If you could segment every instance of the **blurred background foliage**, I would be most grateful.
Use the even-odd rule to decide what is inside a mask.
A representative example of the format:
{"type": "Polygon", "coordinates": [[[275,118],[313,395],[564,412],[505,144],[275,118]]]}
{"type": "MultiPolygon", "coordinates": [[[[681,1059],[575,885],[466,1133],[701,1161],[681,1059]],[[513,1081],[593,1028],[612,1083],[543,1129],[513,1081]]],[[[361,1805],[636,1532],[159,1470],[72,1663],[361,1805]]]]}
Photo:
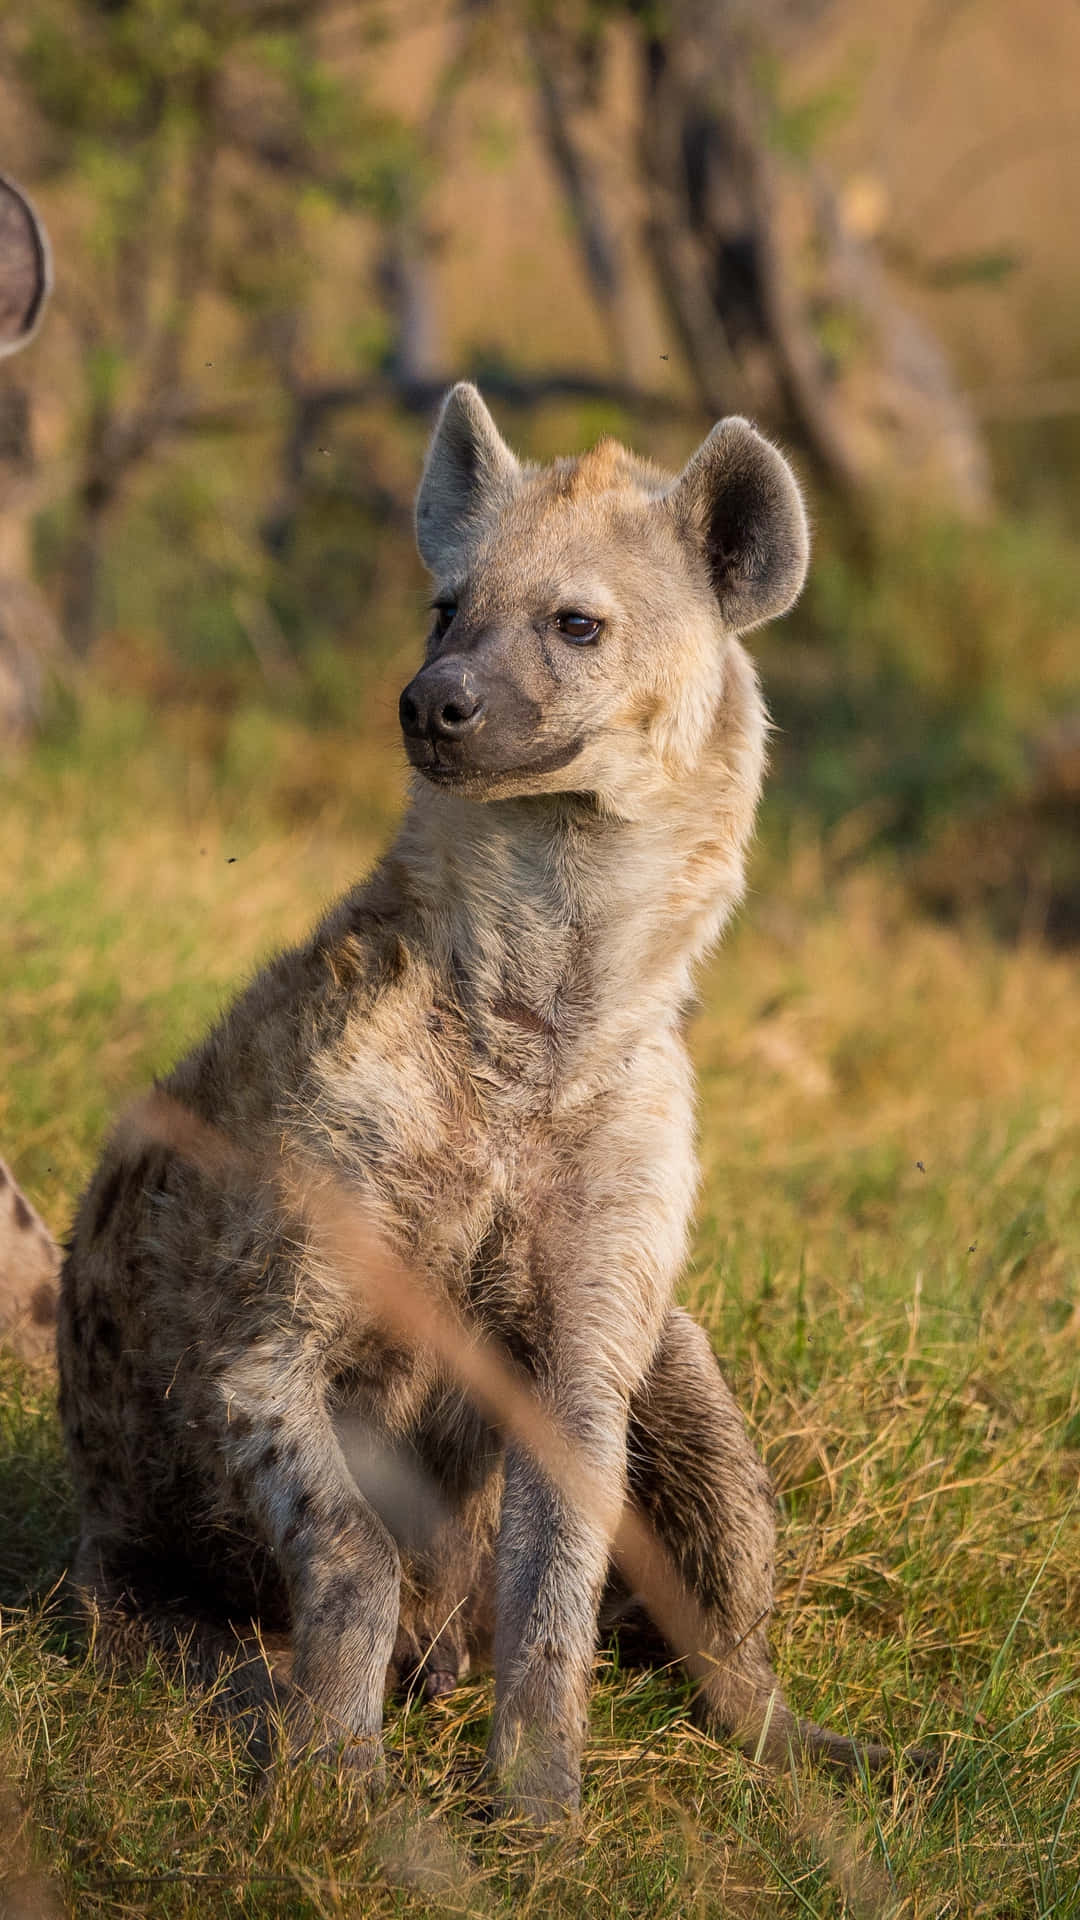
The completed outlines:
{"type": "MultiPolygon", "coordinates": [[[[884,0],[869,13],[849,0],[99,0],[0,0],[0,164],[31,190],[52,234],[58,285],[48,323],[30,351],[0,370],[0,670],[2,751],[77,756],[89,701],[120,700],[223,766],[262,712],[326,735],[392,733],[394,689],[423,629],[424,580],[412,550],[409,503],[433,406],[448,378],[477,377],[515,443],[541,457],[612,431],[677,467],[716,414],[750,412],[787,446],[810,486],[818,532],[814,572],[799,611],[758,647],[777,728],[766,841],[778,849],[816,833],[826,874],[879,855],[934,912],[987,916],[1000,932],[1080,933],[1080,495],[1080,124],[1073,103],[1080,16],[1048,0],[884,0]]],[[[318,749],[288,789],[299,812],[321,804],[318,749]]]]}
{"type": "Polygon", "coordinates": [[[794,615],[752,638],[777,726],[750,903],[703,982],[691,1045],[701,1077],[701,1215],[686,1299],[716,1341],[783,1496],[779,1666],[805,1709],[897,1742],[946,1740],[956,1763],[946,1789],[833,1802],[817,1836],[805,1800],[689,1732],[665,1683],[604,1668],[595,1705],[584,1845],[523,1867],[476,1818],[469,1770],[490,1698],[480,1678],[439,1718],[391,1714],[393,1832],[425,1836],[409,1858],[388,1825],[344,1826],[333,1788],[307,1778],[265,1799],[150,1671],[130,1686],[93,1679],[25,1592],[52,1593],[65,1557],[71,1505],[45,1380],[0,1368],[0,1889],[33,1904],[18,1846],[59,1875],[34,1910],[86,1914],[447,1913],[416,1877],[429,1845],[459,1844],[479,1912],[583,1914],[1062,1915],[1077,1910],[1078,1623],[1080,994],[1072,945],[1080,934],[1080,116],[1080,8],[1051,0],[225,0],[0,0],[0,167],[30,190],[52,237],[57,287],[34,343],[0,365],[0,1144],[46,1220],[61,1231],[113,1113],[198,1037],[260,953],[293,937],[386,846],[405,793],[395,708],[428,621],[410,507],[433,409],[450,378],[477,377],[511,440],[541,458],[615,432],[677,469],[719,413],[749,412],[786,446],[808,486],[816,535],[810,583],[794,615]]]}

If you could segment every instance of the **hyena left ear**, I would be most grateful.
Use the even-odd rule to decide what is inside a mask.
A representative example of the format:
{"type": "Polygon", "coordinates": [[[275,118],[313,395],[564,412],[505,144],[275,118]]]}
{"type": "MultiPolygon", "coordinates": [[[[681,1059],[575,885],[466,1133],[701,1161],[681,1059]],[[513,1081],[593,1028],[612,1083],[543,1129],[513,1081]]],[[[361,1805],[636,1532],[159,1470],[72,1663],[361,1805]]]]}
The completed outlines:
{"type": "Polygon", "coordinates": [[[809,553],[809,531],[802,499],[792,471],[783,456],[745,420],[734,415],[717,424],[664,498],[681,534],[703,554],[724,619],[737,632],[746,631],[786,611],[796,599],[805,579],[809,553]]]}
{"type": "Polygon", "coordinates": [[[502,438],[478,390],[470,383],[460,382],[449,391],[435,427],[417,497],[415,519],[417,544],[421,557],[431,572],[453,572],[475,521],[485,505],[500,494],[506,495],[520,471],[516,458],[502,438]]]}

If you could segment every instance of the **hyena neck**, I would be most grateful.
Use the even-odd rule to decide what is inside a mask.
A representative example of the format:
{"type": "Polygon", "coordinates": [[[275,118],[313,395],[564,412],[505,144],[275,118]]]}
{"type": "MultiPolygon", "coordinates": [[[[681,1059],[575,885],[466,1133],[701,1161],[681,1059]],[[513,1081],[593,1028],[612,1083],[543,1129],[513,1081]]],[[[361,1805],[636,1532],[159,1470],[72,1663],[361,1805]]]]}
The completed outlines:
{"type": "Polygon", "coordinates": [[[424,788],[418,789],[395,851],[428,926],[431,950],[440,953],[471,1018],[482,1025],[492,1016],[559,1041],[576,1068],[588,1057],[624,1048],[632,1036],[677,1020],[695,962],[718,936],[743,892],[745,849],[751,833],[764,763],[765,716],[749,663],[742,701],[726,700],[711,737],[692,771],[658,779],[643,818],[615,818],[581,797],[569,795],[480,803],[424,788]]]}

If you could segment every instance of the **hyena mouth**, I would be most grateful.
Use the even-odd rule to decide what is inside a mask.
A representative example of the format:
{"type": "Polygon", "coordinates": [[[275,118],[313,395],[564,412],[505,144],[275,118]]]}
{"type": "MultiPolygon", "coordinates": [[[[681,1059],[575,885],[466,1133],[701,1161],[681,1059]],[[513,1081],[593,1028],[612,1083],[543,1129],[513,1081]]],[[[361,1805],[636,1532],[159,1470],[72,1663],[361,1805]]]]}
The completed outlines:
{"type": "Polygon", "coordinates": [[[425,742],[406,741],[407,757],[412,767],[434,783],[440,785],[455,785],[474,777],[477,771],[459,762],[454,762],[441,757],[437,748],[425,742]]]}
{"type": "Polygon", "coordinates": [[[408,757],[414,769],[438,787],[484,788],[556,772],[573,762],[582,751],[586,738],[583,733],[562,746],[545,753],[499,765],[488,765],[440,758],[439,750],[419,742],[407,741],[408,757]]]}

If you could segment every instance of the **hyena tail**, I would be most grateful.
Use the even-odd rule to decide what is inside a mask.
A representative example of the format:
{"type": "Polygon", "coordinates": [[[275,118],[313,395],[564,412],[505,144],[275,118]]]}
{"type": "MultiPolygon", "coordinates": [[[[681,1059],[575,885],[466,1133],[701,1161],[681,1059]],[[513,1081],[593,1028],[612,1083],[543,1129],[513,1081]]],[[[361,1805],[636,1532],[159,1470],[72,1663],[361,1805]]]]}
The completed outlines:
{"type": "MultiPolygon", "coordinates": [[[[696,1716],[712,1733],[729,1737],[749,1757],[782,1772],[806,1758],[850,1775],[933,1774],[942,1765],[938,1751],[914,1747],[898,1756],[881,1744],[842,1735],[796,1715],[789,1707],[770,1659],[763,1629],[756,1630],[733,1651],[698,1674],[694,1702],[696,1716]]],[[[667,1667],[673,1652],[638,1596],[630,1596],[616,1576],[610,1580],[601,1614],[601,1632],[617,1645],[621,1665],[632,1668],[667,1667]]]]}
{"type": "Polygon", "coordinates": [[[745,1717],[733,1725],[737,1741],[743,1751],[777,1770],[785,1770],[805,1758],[851,1776],[907,1777],[928,1776],[940,1770],[941,1756],[933,1750],[912,1746],[898,1755],[882,1744],[840,1734],[794,1714],[785,1702],[778,1686],[761,1705],[753,1722],[745,1717]]]}
{"type": "Polygon", "coordinates": [[[100,1670],[124,1677],[134,1676],[154,1657],[200,1699],[203,1709],[233,1725],[256,1765],[267,1765],[271,1757],[275,1723],[288,1702],[288,1636],[263,1637],[251,1624],[247,1630],[143,1595],[134,1595],[106,1562],[97,1542],[82,1541],[71,1572],[71,1584],[88,1630],[92,1657],[100,1670]]]}
{"type": "Polygon", "coordinates": [[[699,1690],[698,1709],[706,1724],[733,1737],[743,1753],[780,1772],[807,1758],[849,1774],[882,1773],[894,1768],[895,1758],[885,1746],[841,1735],[796,1715],[788,1705],[768,1655],[763,1634],[758,1631],[739,1651],[744,1657],[718,1662],[699,1690]]]}
{"type": "Polygon", "coordinates": [[[890,1749],[877,1743],[838,1734],[811,1721],[797,1718],[794,1722],[796,1750],[818,1761],[850,1774],[879,1774],[895,1770],[896,1760],[890,1749]]]}
{"type": "Polygon", "coordinates": [[[921,1778],[929,1781],[942,1773],[945,1758],[939,1747],[912,1745],[897,1753],[880,1744],[839,1735],[810,1721],[798,1720],[797,1725],[797,1741],[802,1751],[816,1759],[850,1774],[890,1775],[898,1779],[921,1778]]]}

